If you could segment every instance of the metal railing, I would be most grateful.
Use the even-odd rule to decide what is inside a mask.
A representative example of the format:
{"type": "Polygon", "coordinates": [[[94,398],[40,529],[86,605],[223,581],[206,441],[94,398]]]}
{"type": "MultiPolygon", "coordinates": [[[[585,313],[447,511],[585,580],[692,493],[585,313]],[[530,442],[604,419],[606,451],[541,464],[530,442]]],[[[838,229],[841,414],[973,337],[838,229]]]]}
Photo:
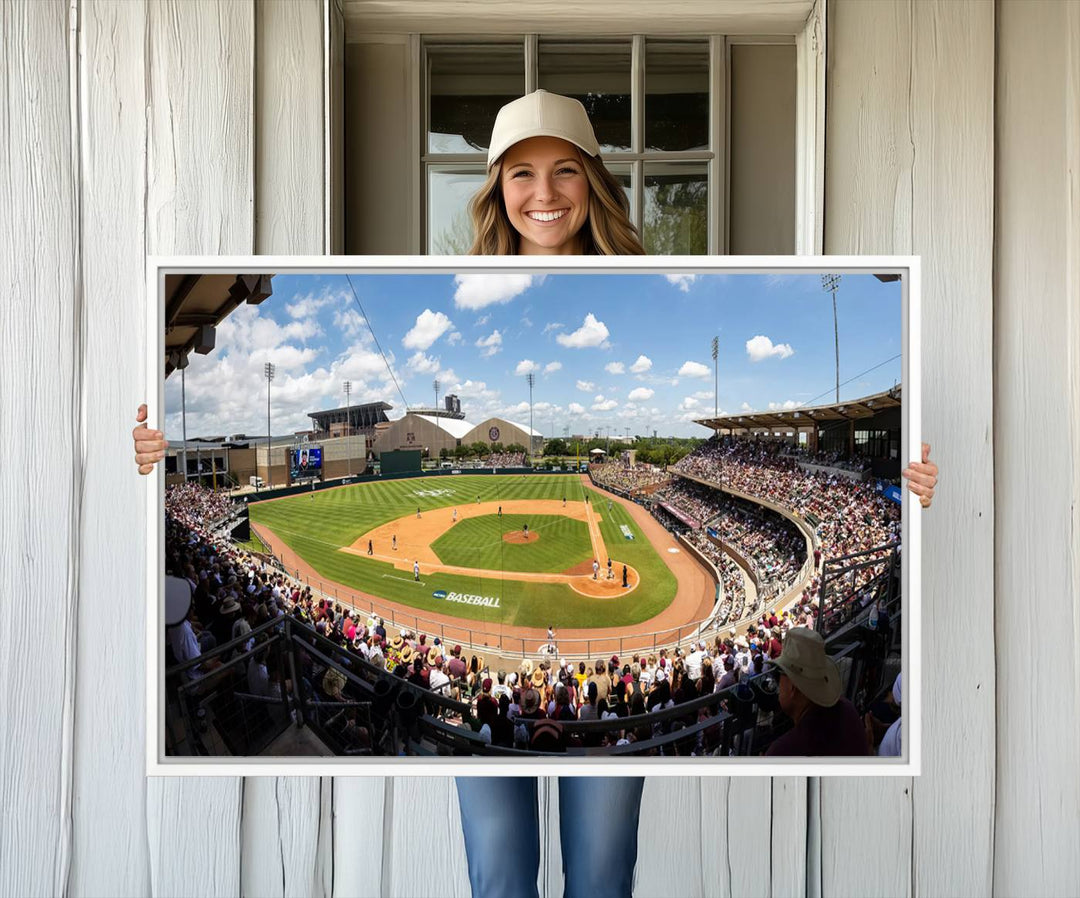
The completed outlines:
{"type": "MultiPolygon", "coordinates": [[[[725,690],[698,697],[666,709],[617,719],[560,721],[561,743],[556,752],[526,749],[537,721],[518,716],[512,723],[524,732],[515,736],[515,746],[494,745],[481,738],[472,703],[439,694],[377,666],[293,616],[285,614],[191,661],[170,667],[165,679],[167,731],[175,736],[184,728],[183,740],[167,745],[167,755],[256,756],[291,725],[310,727],[330,756],[462,753],[483,755],[546,754],[577,755],[719,755],[758,754],[790,725],[779,711],[778,682],[771,668],[725,690]],[[238,671],[271,655],[282,684],[276,694],[260,695],[250,691],[251,678],[238,676],[238,671]],[[341,688],[327,692],[325,675],[331,670],[340,675],[341,688]],[[630,741],[613,745],[616,734],[630,741]]],[[[849,638],[829,642],[843,677],[846,695],[862,711],[891,684],[890,658],[899,642],[899,625],[882,633],[848,630],[849,638]]]]}

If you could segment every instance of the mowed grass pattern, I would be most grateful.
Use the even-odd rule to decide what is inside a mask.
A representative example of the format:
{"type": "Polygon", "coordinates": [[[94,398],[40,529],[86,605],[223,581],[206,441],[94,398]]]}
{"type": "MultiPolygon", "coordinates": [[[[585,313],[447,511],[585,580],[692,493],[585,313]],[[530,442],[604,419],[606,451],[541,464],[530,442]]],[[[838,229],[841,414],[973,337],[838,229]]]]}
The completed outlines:
{"type": "Polygon", "coordinates": [[[561,573],[581,562],[593,559],[587,523],[562,516],[507,515],[489,515],[459,521],[431,545],[443,564],[492,570],[561,573]],[[530,543],[512,544],[505,542],[503,535],[509,533],[521,533],[526,522],[530,529],[530,543]]]}
{"type": "MultiPolygon", "coordinates": [[[[642,538],[627,511],[617,504],[607,513],[604,495],[589,489],[596,511],[605,518],[601,527],[614,561],[629,563],[640,571],[645,582],[623,600],[590,599],[561,584],[525,583],[508,578],[439,574],[422,576],[420,584],[389,563],[338,551],[373,528],[404,515],[473,503],[531,499],[582,501],[585,490],[578,476],[543,475],[529,476],[456,475],[370,482],[250,505],[250,518],[255,525],[265,524],[325,579],[416,608],[494,625],[501,624],[532,627],[613,627],[636,623],[656,615],[673,600],[677,582],[650,544],[642,538]],[[449,603],[432,595],[438,589],[500,598],[499,608],[449,603]],[[624,540],[618,525],[627,522],[639,537],[633,542],[624,540]]],[[[322,588],[314,578],[311,585],[322,588]]]]}

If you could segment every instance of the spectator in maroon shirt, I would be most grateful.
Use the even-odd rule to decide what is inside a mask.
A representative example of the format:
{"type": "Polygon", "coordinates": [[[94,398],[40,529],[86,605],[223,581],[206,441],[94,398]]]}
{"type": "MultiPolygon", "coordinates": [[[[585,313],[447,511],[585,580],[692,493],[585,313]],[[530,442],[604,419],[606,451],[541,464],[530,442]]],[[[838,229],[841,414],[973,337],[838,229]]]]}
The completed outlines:
{"type": "Polygon", "coordinates": [[[772,632],[771,638],[767,644],[767,652],[771,660],[778,659],[782,652],[782,644],[780,638],[780,632],[778,628],[774,628],[772,632]]]}
{"type": "Polygon", "coordinates": [[[452,651],[452,655],[448,663],[448,672],[452,680],[464,679],[468,671],[467,663],[461,657],[461,645],[455,645],[452,651]]]}
{"type": "Polygon", "coordinates": [[[794,628],[786,634],[782,655],[770,663],[779,670],[779,703],[784,713],[795,722],[794,728],[773,742],[765,753],[769,756],[856,756],[869,754],[864,725],[853,704],[842,696],[843,687],[838,666],[826,654],[824,641],[818,633],[807,628],[794,628]]]}

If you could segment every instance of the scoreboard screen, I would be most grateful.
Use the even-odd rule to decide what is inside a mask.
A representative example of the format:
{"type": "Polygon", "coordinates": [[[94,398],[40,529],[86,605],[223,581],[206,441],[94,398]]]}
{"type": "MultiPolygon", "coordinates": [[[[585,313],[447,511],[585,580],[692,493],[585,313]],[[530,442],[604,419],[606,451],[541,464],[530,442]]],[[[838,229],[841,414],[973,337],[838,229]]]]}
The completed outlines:
{"type": "Polygon", "coordinates": [[[322,473],[322,447],[305,447],[291,450],[290,457],[290,473],[292,481],[319,477],[322,473]]]}

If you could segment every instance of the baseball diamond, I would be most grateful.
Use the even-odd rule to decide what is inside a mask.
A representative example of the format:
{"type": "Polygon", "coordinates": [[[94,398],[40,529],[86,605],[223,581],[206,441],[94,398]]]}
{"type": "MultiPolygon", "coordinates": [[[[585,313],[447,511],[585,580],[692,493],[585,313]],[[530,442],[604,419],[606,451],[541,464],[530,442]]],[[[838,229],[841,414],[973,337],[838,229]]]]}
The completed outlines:
{"type": "Polygon", "coordinates": [[[689,558],[665,551],[672,541],[658,526],[652,533],[663,543],[659,552],[649,539],[626,541],[621,528],[629,526],[641,533],[643,509],[618,500],[608,509],[605,497],[579,475],[487,476],[463,475],[415,478],[348,485],[305,496],[293,496],[251,504],[251,521],[283,561],[330,586],[434,615],[528,628],[606,629],[633,626],[645,629],[687,623],[710,606],[714,594],[700,581],[694,595],[680,599],[685,609],[672,607],[689,558]],[[488,597],[493,602],[447,602],[448,594],[488,597]],[[413,562],[419,563],[420,580],[413,580],[413,562]],[[593,559],[599,561],[600,573],[593,579],[593,559]],[[627,567],[627,587],[622,586],[622,566],[627,567]],[[523,524],[529,524],[529,539],[523,539],[523,524]],[[616,574],[607,577],[608,557],[616,574]]]}

